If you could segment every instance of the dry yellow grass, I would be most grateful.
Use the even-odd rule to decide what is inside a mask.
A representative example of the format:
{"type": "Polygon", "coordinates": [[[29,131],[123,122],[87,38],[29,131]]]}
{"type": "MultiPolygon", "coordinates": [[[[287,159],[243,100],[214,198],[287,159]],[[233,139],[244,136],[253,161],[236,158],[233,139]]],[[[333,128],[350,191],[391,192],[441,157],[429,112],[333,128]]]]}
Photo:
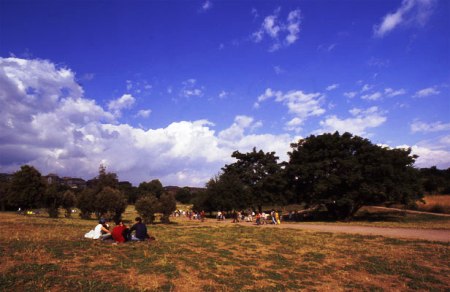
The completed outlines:
{"type": "Polygon", "coordinates": [[[425,203],[419,202],[417,203],[419,211],[433,212],[450,214],[450,195],[429,195],[424,197],[424,199],[425,203]]]}
{"type": "MultiPolygon", "coordinates": [[[[0,269],[0,291],[206,291],[288,291],[311,290],[327,291],[374,290],[405,291],[425,290],[446,291],[450,286],[450,246],[445,243],[394,239],[375,236],[364,236],[295,230],[249,227],[234,225],[205,224],[197,221],[174,219],[175,223],[168,225],[157,224],[149,226],[150,233],[158,239],[151,243],[140,242],[115,245],[83,238],[83,234],[96,224],[95,220],[82,220],[76,217],[52,219],[41,216],[25,216],[12,213],[0,213],[0,223],[3,227],[0,237],[0,251],[2,258],[0,269]]],[[[136,213],[129,207],[124,217],[131,219],[136,213]]]]}

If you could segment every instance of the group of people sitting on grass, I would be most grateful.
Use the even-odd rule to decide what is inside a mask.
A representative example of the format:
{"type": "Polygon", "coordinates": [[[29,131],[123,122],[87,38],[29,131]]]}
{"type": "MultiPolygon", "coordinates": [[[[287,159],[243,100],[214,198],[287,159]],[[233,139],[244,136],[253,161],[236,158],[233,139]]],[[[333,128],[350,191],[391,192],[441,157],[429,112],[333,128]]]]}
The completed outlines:
{"type": "MultiPolygon", "coordinates": [[[[232,223],[238,223],[242,221],[245,222],[251,222],[255,219],[257,225],[270,224],[268,223],[277,224],[281,224],[281,218],[278,211],[272,210],[269,214],[262,212],[255,212],[251,210],[247,211],[248,212],[234,210],[231,215],[232,223]]],[[[217,215],[216,220],[221,221],[225,220],[225,213],[221,211],[218,211],[217,215]]]]}
{"type": "Polygon", "coordinates": [[[104,218],[100,218],[98,223],[94,229],[85,234],[85,238],[105,240],[112,240],[117,243],[123,243],[129,241],[140,241],[153,240],[156,238],[149,236],[146,225],[142,221],[140,217],[135,218],[136,223],[130,228],[125,225],[122,220],[116,220],[116,225],[111,231],[109,226],[104,218]]]}

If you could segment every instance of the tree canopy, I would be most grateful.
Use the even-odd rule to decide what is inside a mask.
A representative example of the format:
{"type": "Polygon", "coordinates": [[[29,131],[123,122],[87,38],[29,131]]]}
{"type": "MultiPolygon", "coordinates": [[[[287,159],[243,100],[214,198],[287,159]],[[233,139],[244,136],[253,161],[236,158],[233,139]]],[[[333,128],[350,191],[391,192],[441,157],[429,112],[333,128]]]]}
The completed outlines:
{"type": "Polygon", "coordinates": [[[291,145],[292,151],[288,153],[289,160],[286,166],[286,176],[288,183],[292,186],[293,192],[297,197],[295,201],[324,205],[335,218],[348,218],[354,215],[357,210],[364,205],[381,203],[388,201],[396,201],[406,203],[419,197],[420,189],[417,173],[413,166],[416,156],[411,156],[411,149],[391,149],[372,144],[369,140],[348,133],[340,134],[336,132],[333,134],[313,135],[309,137],[291,145]]]}
{"type": "Polygon", "coordinates": [[[14,207],[29,208],[34,208],[42,206],[44,191],[45,193],[45,186],[41,178],[40,172],[32,166],[23,165],[20,170],[14,173],[9,190],[8,197],[8,203],[14,207]]]}
{"type": "Polygon", "coordinates": [[[233,152],[232,157],[236,159],[237,161],[223,168],[223,174],[220,178],[229,179],[234,178],[239,180],[245,190],[242,194],[244,203],[247,203],[247,196],[249,196],[248,200],[250,204],[256,206],[260,209],[263,205],[272,204],[280,204],[284,203],[283,190],[284,182],[281,176],[281,165],[277,162],[279,158],[275,155],[275,151],[266,153],[261,150],[257,151],[254,147],[252,152],[244,153],[237,151],[233,152]]]}

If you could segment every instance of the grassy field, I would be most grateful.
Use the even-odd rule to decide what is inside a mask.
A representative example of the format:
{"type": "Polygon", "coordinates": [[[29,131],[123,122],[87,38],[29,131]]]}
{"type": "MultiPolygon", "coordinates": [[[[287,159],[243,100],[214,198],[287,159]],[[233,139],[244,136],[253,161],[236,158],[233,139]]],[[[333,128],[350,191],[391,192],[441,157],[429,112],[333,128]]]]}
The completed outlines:
{"type": "MultiPolygon", "coordinates": [[[[392,239],[373,236],[364,236],[309,232],[298,230],[249,227],[238,225],[206,225],[199,222],[179,220],[169,225],[149,225],[150,233],[158,239],[153,242],[142,242],[117,245],[83,238],[83,234],[93,227],[96,222],[77,219],[52,219],[36,216],[26,216],[9,213],[0,213],[1,230],[0,237],[0,250],[2,262],[0,266],[0,290],[5,291],[198,291],[266,291],[331,290],[335,291],[352,290],[450,290],[450,244],[392,239]]],[[[130,208],[125,217],[132,218],[133,212],[130,208]]]]}

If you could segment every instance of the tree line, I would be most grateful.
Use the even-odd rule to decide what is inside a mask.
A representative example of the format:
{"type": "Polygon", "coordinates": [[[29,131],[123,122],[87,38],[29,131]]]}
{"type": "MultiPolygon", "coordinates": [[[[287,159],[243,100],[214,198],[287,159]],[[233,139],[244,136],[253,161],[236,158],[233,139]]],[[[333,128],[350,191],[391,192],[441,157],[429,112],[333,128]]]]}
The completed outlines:
{"type": "Polygon", "coordinates": [[[206,191],[193,198],[194,208],[211,211],[218,210],[226,211],[249,208],[261,210],[263,206],[282,206],[290,204],[301,204],[305,208],[325,210],[330,218],[339,219],[350,219],[363,205],[373,205],[391,202],[412,206],[423,197],[424,191],[432,192],[450,193],[450,169],[440,171],[434,167],[427,169],[418,169],[413,166],[417,156],[411,154],[411,149],[393,149],[376,145],[367,139],[347,133],[341,134],[336,132],[317,136],[312,135],[291,145],[291,150],[288,154],[289,160],[285,162],[279,162],[275,152],[266,153],[255,148],[249,153],[234,152],[232,156],[237,161],[223,167],[221,172],[207,183],[206,191]]]}
{"type": "Polygon", "coordinates": [[[120,183],[115,173],[107,172],[104,166],[100,166],[98,176],[92,179],[88,187],[82,190],[75,190],[61,184],[45,182],[37,169],[32,166],[24,165],[20,170],[14,173],[11,180],[0,180],[0,202],[3,210],[20,208],[24,210],[40,208],[45,208],[51,218],[58,218],[61,209],[65,210],[65,217],[71,217],[73,208],[78,208],[80,217],[84,219],[89,219],[93,216],[98,218],[102,217],[116,220],[120,219],[129,203],[133,203],[138,213],[149,223],[153,223],[156,213],[161,213],[161,221],[168,224],[170,214],[176,210],[176,201],[174,195],[165,191],[160,181],[156,179],[149,182],[142,182],[138,187],[134,187],[129,183],[120,183]]]}
{"type": "Polygon", "coordinates": [[[251,152],[243,153],[236,151],[231,154],[235,162],[224,166],[219,174],[209,180],[204,189],[180,188],[175,192],[166,192],[159,179],[143,182],[136,188],[127,182],[119,182],[116,173],[106,172],[105,166],[100,166],[98,174],[84,190],[74,190],[59,184],[48,184],[43,181],[38,170],[31,166],[26,165],[14,174],[11,181],[0,180],[0,203],[3,208],[46,208],[51,217],[58,217],[60,209],[65,209],[65,216],[71,216],[72,207],[78,207],[81,218],[102,217],[120,218],[128,204],[134,204],[137,211],[148,222],[154,222],[156,213],[161,213],[161,221],[169,223],[169,216],[176,208],[176,201],[193,204],[193,209],[197,211],[224,211],[241,210],[250,208],[261,211],[264,206],[282,206],[290,204],[301,204],[304,208],[317,209],[325,209],[330,217],[338,219],[350,218],[364,205],[382,204],[388,202],[414,205],[416,201],[422,198],[424,192],[450,194],[450,169],[440,170],[435,167],[418,169],[413,166],[417,156],[411,154],[411,149],[392,149],[374,144],[367,139],[347,133],[341,134],[336,132],[332,134],[313,135],[292,144],[288,161],[279,162],[279,158],[275,152],[266,152],[254,148],[251,152]]]}

